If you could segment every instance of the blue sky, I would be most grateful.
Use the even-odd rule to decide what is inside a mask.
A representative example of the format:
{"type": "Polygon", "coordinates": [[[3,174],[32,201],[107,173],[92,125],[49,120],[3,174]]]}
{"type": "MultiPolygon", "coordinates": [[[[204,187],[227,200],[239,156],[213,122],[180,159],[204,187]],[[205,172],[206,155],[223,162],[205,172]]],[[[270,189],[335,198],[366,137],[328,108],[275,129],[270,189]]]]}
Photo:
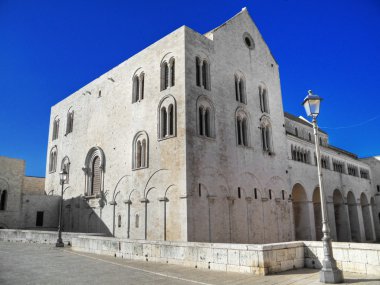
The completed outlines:
{"type": "Polygon", "coordinates": [[[224,22],[240,11],[243,7],[247,7],[278,63],[280,70],[284,109],[296,115],[304,115],[304,110],[300,104],[310,88],[324,99],[318,123],[330,134],[330,143],[364,157],[380,154],[380,0],[318,0],[259,0],[243,1],[237,0],[201,1],[197,0],[187,1],[71,1],[38,1],[0,0],[0,129],[1,133],[0,155],[26,159],[26,175],[44,176],[50,112],[50,107],[89,82],[177,28],[185,25],[201,33],[208,31],[224,22]]]}

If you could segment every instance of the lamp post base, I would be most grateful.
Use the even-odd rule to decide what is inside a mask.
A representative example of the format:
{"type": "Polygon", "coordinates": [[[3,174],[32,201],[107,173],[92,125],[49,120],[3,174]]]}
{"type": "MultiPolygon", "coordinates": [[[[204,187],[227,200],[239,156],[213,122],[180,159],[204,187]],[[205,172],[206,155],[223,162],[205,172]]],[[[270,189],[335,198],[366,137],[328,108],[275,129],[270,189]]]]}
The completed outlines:
{"type": "Polygon", "coordinates": [[[335,269],[331,268],[325,269],[326,268],[322,268],[322,269],[320,272],[320,282],[324,283],[333,284],[342,283],[343,281],[343,275],[342,271],[336,268],[335,269]]]}
{"type": "Polygon", "coordinates": [[[56,247],[64,247],[64,243],[63,243],[62,239],[58,239],[56,243],[56,247]]]}

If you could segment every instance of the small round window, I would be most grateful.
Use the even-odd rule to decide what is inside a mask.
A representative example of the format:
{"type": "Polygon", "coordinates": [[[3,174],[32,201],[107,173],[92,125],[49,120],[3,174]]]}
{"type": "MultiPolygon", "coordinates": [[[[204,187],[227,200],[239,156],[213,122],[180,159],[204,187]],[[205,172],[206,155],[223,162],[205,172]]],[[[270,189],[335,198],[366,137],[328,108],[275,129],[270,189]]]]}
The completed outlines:
{"type": "Polygon", "coordinates": [[[254,42],[251,36],[252,35],[247,34],[249,33],[244,33],[243,38],[245,45],[250,49],[254,49],[255,45],[254,46],[254,42]]]}

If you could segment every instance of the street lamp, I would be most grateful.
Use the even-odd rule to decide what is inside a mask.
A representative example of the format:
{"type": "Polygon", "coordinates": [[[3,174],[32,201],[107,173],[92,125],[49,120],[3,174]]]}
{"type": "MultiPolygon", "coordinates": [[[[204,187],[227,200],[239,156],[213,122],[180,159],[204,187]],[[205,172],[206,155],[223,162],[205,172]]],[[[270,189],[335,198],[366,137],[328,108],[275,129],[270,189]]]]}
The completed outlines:
{"type": "Polygon", "coordinates": [[[58,234],[58,238],[56,243],[56,247],[64,247],[64,244],[62,240],[62,217],[63,199],[63,192],[64,192],[63,188],[67,178],[67,173],[65,169],[63,169],[59,174],[61,187],[61,191],[60,210],[59,217],[58,234]]]}
{"type": "Polygon", "coordinates": [[[322,217],[322,225],[323,239],[322,237],[324,257],[322,264],[322,268],[320,272],[320,281],[324,283],[341,283],[343,280],[343,275],[342,271],[337,268],[335,258],[334,260],[333,253],[330,232],[327,210],[326,199],[325,194],[323,188],[321,168],[320,154],[320,150],[318,140],[318,132],[317,121],[316,119],[319,114],[320,110],[320,102],[323,100],[318,95],[314,95],[310,89],[307,95],[302,104],[303,105],[308,116],[312,117],[312,121],[314,134],[316,153],[318,174],[319,187],[320,191],[321,207],[322,217]]]}

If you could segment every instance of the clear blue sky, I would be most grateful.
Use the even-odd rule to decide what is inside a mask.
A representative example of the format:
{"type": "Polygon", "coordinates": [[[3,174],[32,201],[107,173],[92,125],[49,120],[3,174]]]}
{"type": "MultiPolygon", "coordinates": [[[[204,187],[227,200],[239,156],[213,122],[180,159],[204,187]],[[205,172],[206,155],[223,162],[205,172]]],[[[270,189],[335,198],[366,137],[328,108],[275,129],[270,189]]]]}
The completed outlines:
{"type": "Polygon", "coordinates": [[[27,175],[44,176],[50,111],[50,107],[110,69],[182,25],[186,25],[201,33],[207,32],[230,18],[246,6],[279,64],[282,87],[284,109],[296,115],[304,115],[301,103],[309,88],[324,98],[319,123],[330,135],[330,143],[362,156],[380,155],[380,0],[321,0],[317,1],[285,0],[260,0],[242,1],[238,0],[146,1],[77,1],[0,0],[0,132],[0,155],[25,159],[27,175]],[[353,126],[349,128],[335,129],[344,126],[353,126]],[[365,124],[355,126],[368,120],[365,124]]]}

